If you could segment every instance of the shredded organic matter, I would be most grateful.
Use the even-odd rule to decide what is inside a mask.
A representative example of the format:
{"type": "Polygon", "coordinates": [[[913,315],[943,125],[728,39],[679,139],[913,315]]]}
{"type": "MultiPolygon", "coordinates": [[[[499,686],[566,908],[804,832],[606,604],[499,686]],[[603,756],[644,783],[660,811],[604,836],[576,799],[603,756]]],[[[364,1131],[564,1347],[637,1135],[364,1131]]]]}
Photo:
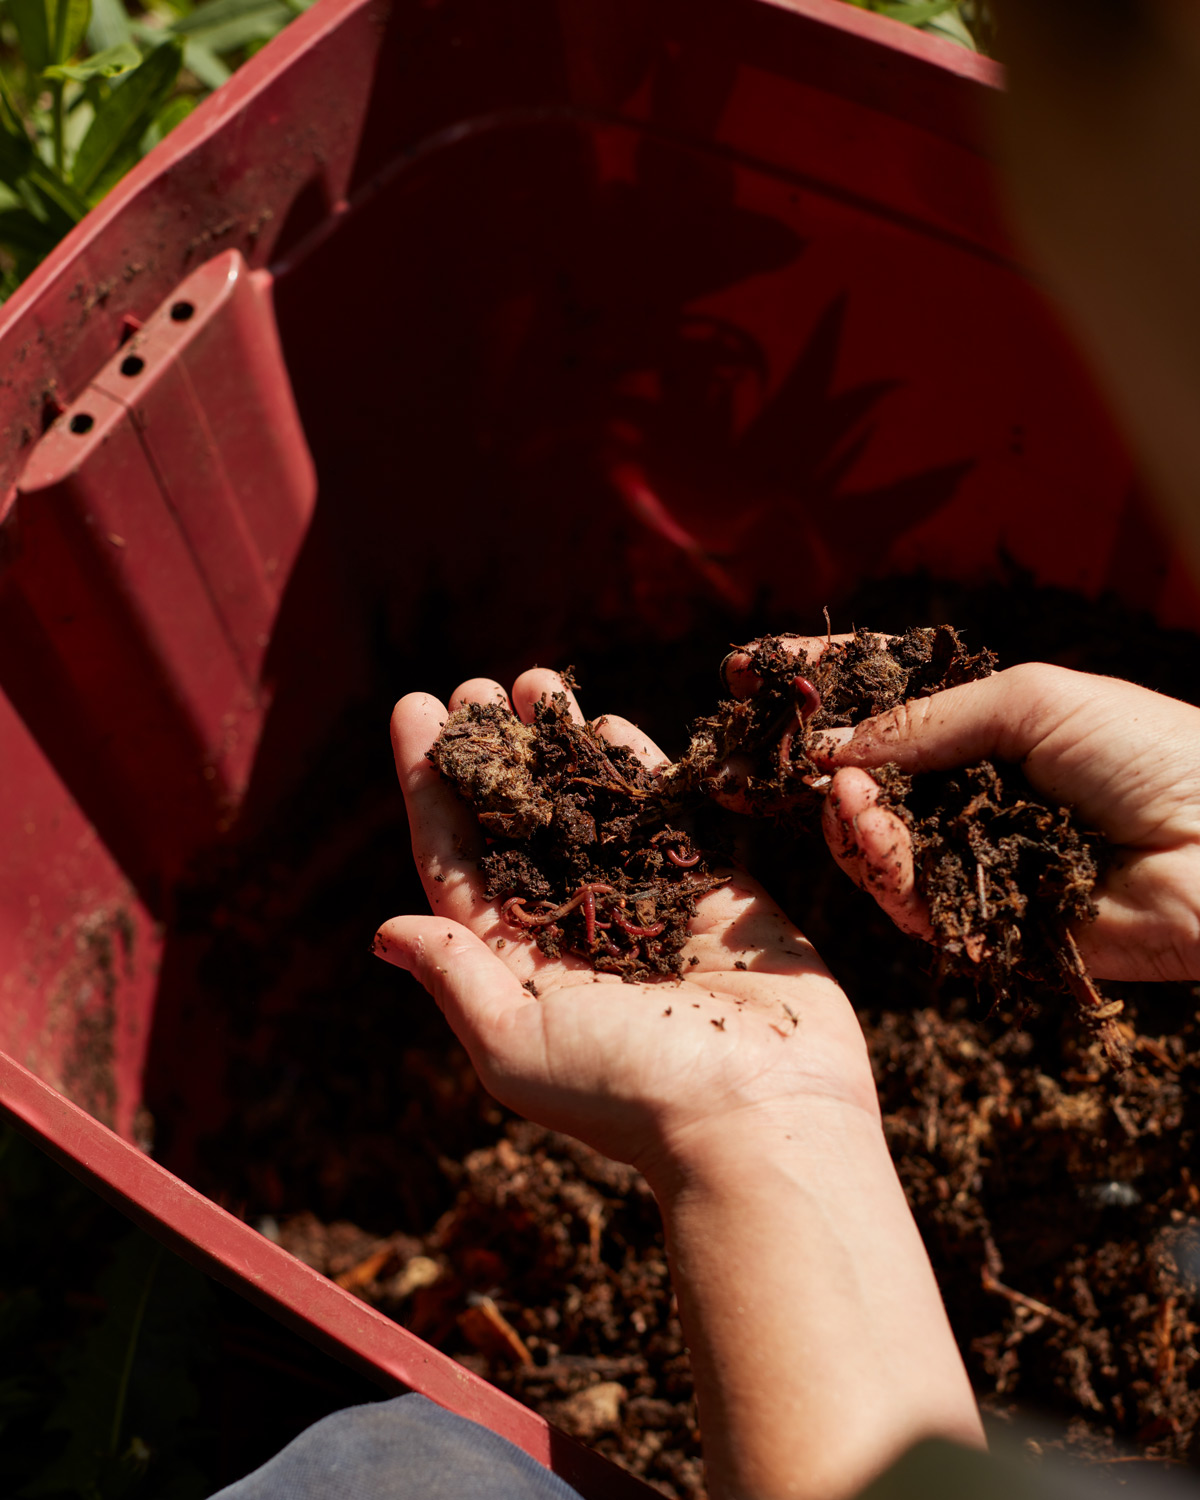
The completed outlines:
{"type": "Polygon", "coordinates": [[[630,980],[678,974],[696,900],[728,878],[711,872],[702,850],[693,850],[690,835],[666,822],[674,799],[663,781],[626,748],[604,740],[595,727],[573,721],[563,693],[538,705],[530,726],[499,704],[468,704],[452,713],[430,753],[430,760],[474,803],[481,826],[494,842],[481,863],[487,897],[500,903],[501,916],[516,932],[532,937],[545,955],[576,954],[597,969],[630,980]]]}
{"type": "MultiPolygon", "coordinates": [[[[762,685],[750,698],[726,701],[696,724],[688,750],[675,764],[651,771],[629,750],[606,741],[596,726],[574,722],[563,694],[539,705],[528,726],[500,704],[467,704],[450,716],[429,757],[473,805],[491,844],[482,866],[487,898],[501,902],[502,918],[552,957],[567,952],[629,980],[678,973],[696,900],[719,881],[707,849],[693,849],[690,834],[676,827],[712,795],[729,794],[731,767],[737,765],[738,804],[751,816],[770,817],[801,838],[810,829],[831,780],[812,756],[822,730],[853,726],[898,704],[987,676],[997,663],[991,651],[969,652],[953,627],[942,625],[889,638],[861,628],[811,659],[766,636],[751,651],[750,666],[762,685]]],[[[916,886],[928,905],[936,950],[945,969],[968,974],[988,1001],[1019,995],[1029,982],[1069,992],[1115,1065],[1125,1066],[1128,1051],[1114,1020],[1121,1007],[1098,994],[1070,934],[1070,924],[1091,920],[1103,841],[1075,825],[1069,809],[1040,800],[1017,768],[985,762],[959,770],[909,777],[888,766],[878,772],[883,804],[898,813],[912,832],[916,886]]]]}

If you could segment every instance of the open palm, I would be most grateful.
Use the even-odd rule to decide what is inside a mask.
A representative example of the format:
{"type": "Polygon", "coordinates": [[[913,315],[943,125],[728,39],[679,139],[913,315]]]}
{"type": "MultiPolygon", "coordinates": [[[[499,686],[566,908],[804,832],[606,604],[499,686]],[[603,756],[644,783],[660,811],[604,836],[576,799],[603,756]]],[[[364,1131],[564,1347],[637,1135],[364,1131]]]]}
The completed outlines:
{"type": "MultiPolygon", "coordinates": [[[[695,1128],[711,1129],[714,1120],[794,1102],[804,1094],[854,1102],[875,1116],[877,1105],[863,1038],[852,1008],[809,944],[755,881],[736,869],[726,884],[700,898],[684,955],[686,977],[632,985],[595,971],[579,957],[548,958],[483,895],[478,863],[486,845],[473,813],[425,757],[449,712],[436,698],[416,692],[398,703],[391,723],[397,770],[407,803],[414,855],[435,916],[394,918],[381,928],[375,945],[381,956],[417,975],[442,1008],[489,1090],[502,1102],[545,1125],[576,1135],[612,1157],[644,1165],[647,1155],[668,1149],[695,1128]]],[[[528,723],[539,698],[564,689],[557,675],[536,668],[519,678],[512,693],[515,710],[528,723]]],[[[663,762],[663,754],[628,722],[611,718],[597,726],[607,739],[627,745],[649,765],[663,762]]],[[[509,700],[498,683],[477,678],[457,689],[449,705],[509,700]]]]}

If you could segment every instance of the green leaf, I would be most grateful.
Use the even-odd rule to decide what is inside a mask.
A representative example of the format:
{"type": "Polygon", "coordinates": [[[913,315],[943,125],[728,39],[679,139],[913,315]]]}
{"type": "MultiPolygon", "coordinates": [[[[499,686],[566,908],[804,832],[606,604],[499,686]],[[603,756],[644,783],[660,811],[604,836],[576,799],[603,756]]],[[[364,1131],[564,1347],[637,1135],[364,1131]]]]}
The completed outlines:
{"type": "Polygon", "coordinates": [[[61,177],[53,166],[42,159],[25,136],[0,128],[0,183],[18,192],[30,212],[58,226],[58,237],[86,214],[88,205],[72,186],[61,177]],[[49,212],[40,200],[43,196],[52,207],[49,212]],[[30,185],[37,188],[37,193],[30,197],[30,185]]]}
{"type": "Polygon", "coordinates": [[[185,40],[183,56],[183,66],[206,88],[215,89],[225,82],[232,75],[231,71],[211,49],[193,38],[185,40]]]}
{"type": "Polygon", "coordinates": [[[129,16],[120,0],[93,0],[91,21],[88,29],[87,40],[89,50],[94,53],[105,51],[131,39],[132,31],[129,16]]]}
{"type": "Polygon", "coordinates": [[[52,8],[56,0],[8,0],[8,13],[15,27],[23,59],[31,72],[38,73],[55,61],[52,52],[52,8]]]}
{"type": "Polygon", "coordinates": [[[173,22],[169,29],[173,34],[180,35],[211,28],[258,13],[279,8],[278,0],[209,0],[197,6],[188,14],[173,22]]]}
{"type": "Polygon", "coordinates": [[[0,129],[0,182],[11,188],[15,188],[18,180],[26,174],[34,157],[32,145],[25,136],[19,136],[5,129],[0,129]]]}
{"type": "MultiPolygon", "coordinates": [[[[188,38],[195,38],[215,54],[235,52],[252,43],[271,39],[294,18],[294,13],[287,5],[271,0],[270,4],[256,6],[255,10],[242,16],[228,19],[217,25],[187,32],[188,38]]],[[[223,4],[225,0],[214,0],[214,4],[204,6],[202,10],[215,9],[217,4],[223,4]]]]}
{"type": "Polygon", "coordinates": [[[181,64],[182,48],[178,42],[169,41],[156,49],[114,89],[111,95],[98,109],[94,120],[77,152],[72,170],[73,186],[84,197],[95,201],[137,160],[141,138],[173,88],[181,64]]]}
{"type": "Polygon", "coordinates": [[[63,65],[79,50],[87,31],[91,15],[91,0],[46,0],[48,11],[50,5],[54,3],[54,21],[51,39],[52,63],[63,65]]]}
{"type": "Polygon", "coordinates": [[[84,82],[94,77],[112,78],[125,73],[137,67],[141,61],[141,53],[133,41],[127,41],[82,59],[76,63],[51,66],[43,71],[46,78],[61,78],[84,82]]]}
{"type": "Polygon", "coordinates": [[[904,3],[884,3],[875,7],[878,13],[914,26],[920,27],[941,16],[956,5],[956,0],[924,0],[924,3],[904,3]]]}
{"type": "Polygon", "coordinates": [[[78,193],[73,185],[65,180],[51,164],[45,162],[35,155],[27,172],[27,180],[34,184],[68,219],[71,224],[79,221],[87,213],[89,206],[86,200],[78,193]]]}
{"type": "Polygon", "coordinates": [[[972,50],[979,50],[973,35],[963,20],[960,12],[954,11],[942,16],[930,23],[926,29],[931,33],[942,35],[972,50]]]}
{"type": "Polygon", "coordinates": [[[193,111],[198,101],[193,95],[175,95],[160,110],[143,137],[140,148],[143,154],[147,154],[162,139],[167,135],[193,111]]]}

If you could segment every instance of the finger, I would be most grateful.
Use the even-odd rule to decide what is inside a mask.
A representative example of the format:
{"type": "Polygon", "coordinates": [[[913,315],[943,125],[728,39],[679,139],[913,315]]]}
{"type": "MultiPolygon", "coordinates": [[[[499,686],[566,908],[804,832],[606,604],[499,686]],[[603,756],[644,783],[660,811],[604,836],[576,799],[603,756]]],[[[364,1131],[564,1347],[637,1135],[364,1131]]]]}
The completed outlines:
{"type": "Polygon", "coordinates": [[[521,674],[514,683],[512,697],[515,711],[524,723],[532,722],[535,705],[544,700],[548,700],[558,693],[565,694],[571,718],[582,725],[584,717],[573,692],[558,673],[549,669],[534,667],[521,674]]]}
{"type": "Polygon", "coordinates": [[[515,975],[465,926],[437,917],[401,916],[384,923],[375,936],[374,950],[379,957],[412,974],[434,998],[489,1089],[506,1075],[517,1077],[539,1061],[541,1030],[536,1018],[537,1004],[515,975]],[[532,1009],[534,1025],[528,1024],[532,1009]]]}
{"type": "Polygon", "coordinates": [[[449,707],[452,712],[467,703],[489,704],[497,702],[507,708],[512,708],[508,696],[501,684],[491,679],[479,677],[470,679],[456,688],[449,701],[449,707]]]}
{"type": "Polygon", "coordinates": [[[1017,762],[1029,756],[1049,733],[1092,700],[1129,686],[1044,664],[1025,664],[923,698],[911,700],[858,725],[829,758],[834,765],[872,768],[892,761],[911,773],[955,767],[991,757],[1017,762]]]}
{"type": "Polygon", "coordinates": [[[396,767],[407,810],[414,857],[432,908],[466,921],[484,907],[475,890],[476,865],[483,852],[482,834],[470,808],[429,761],[426,754],[448,716],[448,710],[436,699],[424,693],[413,693],[400,700],[392,713],[391,732],[396,767]]]}
{"type": "Polygon", "coordinates": [[[931,941],[933,935],[927,905],[916,891],[910,832],[901,818],[890,809],[879,805],[880,787],[865,771],[846,768],[835,775],[822,811],[823,832],[836,863],[862,888],[872,894],[882,909],[902,931],[931,941]]]}
{"type": "Polygon", "coordinates": [[[606,715],[594,724],[595,731],[610,743],[628,748],[646,766],[651,769],[670,763],[669,758],[647,735],[634,724],[621,716],[606,715]]]}
{"type": "MultiPolygon", "coordinates": [[[[759,642],[751,642],[747,646],[731,652],[722,662],[720,671],[723,682],[733,697],[743,699],[753,695],[762,685],[761,677],[751,668],[751,656],[759,642]]],[[[810,666],[817,661],[829,645],[840,645],[852,642],[855,636],[851,633],[819,637],[783,636],[778,638],[787,654],[805,656],[810,666]]]]}

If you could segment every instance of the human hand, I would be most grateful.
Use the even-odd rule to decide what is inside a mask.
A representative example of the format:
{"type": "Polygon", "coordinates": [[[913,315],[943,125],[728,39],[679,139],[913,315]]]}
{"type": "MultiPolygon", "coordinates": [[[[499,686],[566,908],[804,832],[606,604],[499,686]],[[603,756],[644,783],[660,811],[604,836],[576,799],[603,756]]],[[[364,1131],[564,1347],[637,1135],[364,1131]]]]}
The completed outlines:
{"type": "MultiPolygon", "coordinates": [[[[415,857],[435,916],[400,916],[384,924],[375,941],[379,956],[413,973],[436,998],[489,1090],[502,1102],[540,1123],[570,1133],[610,1156],[637,1164],[649,1178],[731,1122],[790,1115],[804,1099],[836,1103],[878,1119],[878,1107],[864,1042],[852,1008],[808,943],[757,884],[740,871],[698,901],[681,980],[632,985],[599,973],[573,954],[552,960],[500,916],[500,903],[485,900],[477,867],[486,845],[473,813],[425,757],[449,712],[437,699],[415,692],[398,703],[391,724],[396,763],[408,810],[415,857]]],[[[516,712],[528,722],[540,697],[564,689],[556,674],[536,668],[519,678],[512,691],[516,712]]],[[[627,721],[610,717],[599,726],[606,738],[628,746],[651,766],[666,761],[661,752],[627,721]]],[[[508,699],[498,683],[476,678],[457,689],[449,706],[508,699]]]]}
{"type": "MultiPolygon", "coordinates": [[[[905,931],[930,938],[929,912],[914,886],[912,850],[907,827],[895,813],[881,806],[870,770],[892,762],[908,773],[947,769],[987,759],[1019,763],[1032,786],[1048,801],[1072,807],[1081,826],[1101,832],[1111,844],[1105,872],[1094,893],[1099,916],[1073,933],[1081,953],[1096,979],[1200,979],[1200,710],[1132,684],[1043,664],[1027,664],[905,704],[849,730],[829,731],[813,740],[812,759],[834,776],[823,810],[823,830],[835,859],[905,931]]],[[[737,652],[725,664],[731,691],[744,696],[755,689],[747,655],[737,652]]],[[[825,648],[825,640],[795,637],[792,644],[811,658],[825,648]]]]}
{"type": "MultiPolygon", "coordinates": [[[[417,977],[437,1000],[492,1095],[516,1110],[640,1168],[658,1198],[705,1434],[706,1483],[715,1500],[753,1494],[765,1500],[844,1500],[919,1437],[936,1432],[978,1442],[978,1415],[924,1250],[887,1151],[864,1040],[851,1006],[807,943],[758,885],[740,872],[698,899],[681,979],[628,985],[571,955],[553,960],[502,920],[498,903],[485,900],[478,866],[485,844],[473,812],[425,757],[449,711],[433,697],[412,693],[398,704],[391,723],[397,768],[407,802],[414,852],[435,916],[394,918],[377,933],[376,951],[417,977]]],[[[563,689],[556,675],[535,669],[516,681],[512,702],[525,722],[542,696],[563,689]]],[[[600,731],[653,765],[666,758],[631,725],[612,717],[600,731]]],[[[458,688],[450,703],[507,701],[498,683],[476,679],[458,688]]]]}

